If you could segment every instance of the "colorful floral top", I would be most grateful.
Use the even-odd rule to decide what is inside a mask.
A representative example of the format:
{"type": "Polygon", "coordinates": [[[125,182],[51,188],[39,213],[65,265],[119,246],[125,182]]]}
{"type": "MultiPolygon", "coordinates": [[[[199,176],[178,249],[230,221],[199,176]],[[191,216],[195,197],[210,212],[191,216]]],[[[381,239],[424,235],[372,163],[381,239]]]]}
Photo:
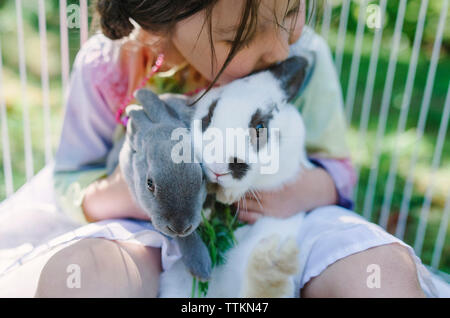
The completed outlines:
{"type": "MultiPolygon", "coordinates": [[[[55,156],[54,177],[54,187],[57,201],[63,211],[73,219],[82,224],[87,222],[81,207],[82,200],[87,186],[96,180],[105,176],[105,165],[107,154],[111,150],[118,128],[115,118],[115,113],[132,88],[129,77],[125,71],[133,67],[128,60],[123,58],[121,51],[123,40],[113,41],[100,34],[96,34],[89,39],[78,53],[73,66],[68,93],[66,99],[64,121],[59,146],[55,156]]],[[[301,111],[306,125],[307,137],[307,149],[311,160],[317,165],[327,170],[335,182],[339,198],[339,205],[348,208],[352,207],[352,192],[355,182],[355,178],[345,138],[346,131],[341,90],[329,49],[325,41],[309,29],[306,29],[299,41],[291,46],[291,55],[305,49],[316,51],[317,61],[315,71],[305,92],[294,101],[301,111]]],[[[186,93],[198,88],[204,88],[207,83],[199,73],[186,63],[161,73],[158,73],[148,81],[148,86],[157,93],[173,92],[178,93],[186,93]]]]}

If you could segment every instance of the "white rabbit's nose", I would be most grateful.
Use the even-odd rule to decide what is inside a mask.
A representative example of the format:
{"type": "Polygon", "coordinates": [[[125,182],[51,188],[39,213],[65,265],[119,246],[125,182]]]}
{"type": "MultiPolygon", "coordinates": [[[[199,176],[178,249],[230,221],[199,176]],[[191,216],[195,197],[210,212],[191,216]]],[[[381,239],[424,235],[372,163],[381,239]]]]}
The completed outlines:
{"type": "Polygon", "coordinates": [[[229,169],[228,164],[220,164],[214,163],[216,164],[206,164],[204,165],[205,169],[204,170],[205,174],[209,180],[209,181],[214,182],[218,182],[219,178],[223,176],[225,176],[231,173],[229,169]]]}
{"type": "Polygon", "coordinates": [[[224,175],[229,173],[230,171],[228,165],[228,163],[211,163],[213,164],[208,164],[206,167],[211,170],[211,172],[215,174],[216,175],[224,175]]]}

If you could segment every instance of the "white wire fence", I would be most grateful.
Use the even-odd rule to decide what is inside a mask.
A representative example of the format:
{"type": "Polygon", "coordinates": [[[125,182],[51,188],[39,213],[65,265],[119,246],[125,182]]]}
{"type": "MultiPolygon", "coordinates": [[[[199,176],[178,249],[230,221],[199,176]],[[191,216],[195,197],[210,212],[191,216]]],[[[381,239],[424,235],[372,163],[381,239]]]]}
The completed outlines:
{"type": "MultiPolygon", "coordinates": [[[[356,211],[412,245],[417,253],[432,269],[450,272],[450,238],[448,233],[450,208],[450,144],[447,131],[450,113],[450,52],[443,45],[444,35],[448,32],[449,0],[441,0],[436,29],[431,45],[424,45],[424,35],[427,31],[427,13],[430,9],[430,0],[422,0],[416,10],[412,12],[408,0],[335,0],[324,0],[320,10],[310,9],[317,31],[329,42],[334,54],[336,68],[344,87],[345,112],[349,123],[352,149],[355,153],[355,167],[360,180],[355,190],[356,211]],[[405,49],[405,18],[411,19],[411,15],[416,16],[415,32],[409,49],[405,49]],[[395,19],[386,20],[387,8],[397,6],[395,19]],[[436,93],[436,83],[445,91],[444,96],[436,93]]],[[[16,29],[8,33],[16,36],[16,76],[20,86],[21,138],[11,138],[8,116],[11,112],[8,102],[5,72],[11,73],[1,57],[10,47],[4,47],[6,35],[0,36],[0,103],[3,177],[2,198],[10,196],[21,184],[32,177],[42,166],[51,162],[57,139],[51,127],[55,111],[61,121],[62,106],[52,108],[53,104],[61,105],[69,79],[71,61],[78,48],[88,39],[88,0],[71,1],[59,0],[59,28],[58,33],[59,55],[58,95],[52,94],[50,65],[56,62],[49,59],[49,31],[47,27],[49,1],[39,0],[28,10],[34,11],[38,25],[39,50],[27,42],[27,29],[24,25],[22,0],[15,0],[16,29]],[[27,50],[36,50],[40,55],[40,101],[30,96],[27,62],[27,50]],[[37,140],[31,130],[36,118],[30,118],[30,97],[34,105],[39,103],[43,126],[42,138],[37,140]],[[22,145],[24,180],[16,181],[17,145],[22,145]],[[34,144],[39,144],[42,159],[36,168],[34,144]],[[77,27],[73,28],[73,14],[77,14],[77,27]],[[79,40],[76,44],[72,41],[75,35],[79,40]]]]}

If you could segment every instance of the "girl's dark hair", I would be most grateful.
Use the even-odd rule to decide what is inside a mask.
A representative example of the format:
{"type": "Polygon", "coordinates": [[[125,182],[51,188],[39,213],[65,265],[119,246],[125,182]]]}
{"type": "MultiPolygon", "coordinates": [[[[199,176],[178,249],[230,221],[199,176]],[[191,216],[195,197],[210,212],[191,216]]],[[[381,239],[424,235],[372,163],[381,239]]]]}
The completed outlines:
{"type": "MultiPolygon", "coordinates": [[[[96,5],[97,18],[104,35],[113,40],[122,38],[129,35],[133,31],[134,27],[130,21],[130,17],[145,30],[151,32],[159,34],[170,35],[176,23],[204,9],[206,18],[202,28],[207,22],[211,48],[211,52],[214,57],[211,62],[211,69],[214,69],[214,62],[217,62],[212,37],[212,11],[215,4],[220,0],[97,0],[96,5]]],[[[232,42],[230,51],[222,67],[214,79],[206,90],[193,104],[201,98],[213,87],[224,70],[233,58],[245,44],[246,40],[250,38],[257,28],[257,16],[258,10],[261,0],[243,0],[245,4],[241,16],[240,22],[236,32],[235,37],[232,42]]],[[[285,13],[286,14],[291,2],[294,1],[299,10],[303,7],[300,0],[288,0],[285,13]]],[[[295,27],[296,21],[294,21],[289,32],[292,32],[295,27]]],[[[276,21],[277,25],[283,28],[283,25],[276,21]]]]}

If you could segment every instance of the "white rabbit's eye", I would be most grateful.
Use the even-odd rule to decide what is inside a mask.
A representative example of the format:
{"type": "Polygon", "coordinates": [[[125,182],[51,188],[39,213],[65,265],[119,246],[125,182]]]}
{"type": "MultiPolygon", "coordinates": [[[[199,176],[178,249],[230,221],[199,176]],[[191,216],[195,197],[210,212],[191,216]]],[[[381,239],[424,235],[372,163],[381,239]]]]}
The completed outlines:
{"type": "Polygon", "coordinates": [[[256,134],[257,138],[259,138],[260,130],[260,129],[264,129],[265,127],[266,126],[262,123],[258,124],[255,128],[256,128],[256,134]]]}
{"type": "Polygon", "coordinates": [[[154,192],[155,189],[153,180],[150,178],[148,179],[147,180],[147,187],[149,191],[154,192]]]}
{"type": "Polygon", "coordinates": [[[273,117],[271,110],[269,113],[263,113],[261,109],[257,109],[254,114],[253,114],[249,123],[249,127],[252,128],[250,132],[251,134],[251,142],[255,151],[259,153],[259,149],[265,146],[269,137],[268,134],[268,124],[273,117]]]}

